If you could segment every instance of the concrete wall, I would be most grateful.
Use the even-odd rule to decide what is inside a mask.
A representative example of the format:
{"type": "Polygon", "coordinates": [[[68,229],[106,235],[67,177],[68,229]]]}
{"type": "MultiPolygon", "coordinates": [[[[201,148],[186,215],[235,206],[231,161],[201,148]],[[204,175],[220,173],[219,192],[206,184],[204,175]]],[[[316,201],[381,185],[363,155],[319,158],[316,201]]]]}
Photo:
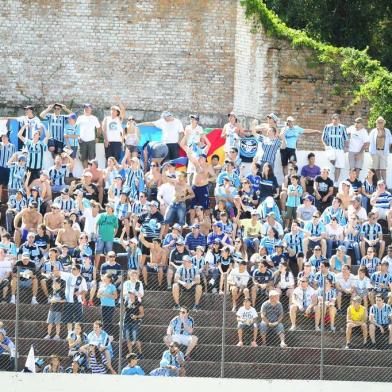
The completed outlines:
{"type": "Polygon", "coordinates": [[[258,391],[265,390],[277,392],[286,392],[289,388],[290,392],[328,392],[332,391],[359,392],[386,392],[390,390],[390,383],[347,382],[292,380],[258,380],[183,378],[168,378],[136,376],[131,377],[121,376],[91,375],[44,374],[10,373],[2,372],[0,376],[0,384],[5,392],[37,392],[48,391],[52,392],[75,391],[119,391],[132,390],[145,392],[174,390],[178,391],[197,392],[201,390],[219,392],[258,391]]]}

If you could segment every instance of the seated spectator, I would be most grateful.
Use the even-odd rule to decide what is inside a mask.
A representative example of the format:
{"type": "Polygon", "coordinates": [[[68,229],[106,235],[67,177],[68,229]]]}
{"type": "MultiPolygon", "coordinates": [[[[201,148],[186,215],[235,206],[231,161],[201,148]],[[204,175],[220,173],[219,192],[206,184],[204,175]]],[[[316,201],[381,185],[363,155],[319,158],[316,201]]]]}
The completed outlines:
{"type": "MultiPolygon", "coordinates": [[[[273,254],[275,249],[275,245],[280,242],[277,230],[272,227],[269,227],[267,231],[266,236],[263,237],[260,242],[260,248],[264,248],[265,254],[269,255],[273,254]]],[[[255,252],[250,252],[253,253],[255,252]]]]}
{"type": "Polygon", "coordinates": [[[11,280],[13,267],[13,263],[10,258],[5,256],[7,252],[4,248],[0,248],[0,296],[2,293],[2,302],[6,301],[9,288],[11,280]]]}
{"type": "Polygon", "coordinates": [[[290,306],[292,302],[292,295],[294,290],[295,284],[294,277],[286,261],[279,264],[278,270],[274,273],[273,278],[274,287],[281,297],[285,294],[289,300],[290,306]]]}
{"type": "Polygon", "coordinates": [[[60,359],[58,355],[51,355],[50,358],[50,363],[44,367],[43,372],[44,373],[64,373],[64,370],[62,366],[61,365],[60,359]]]}
{"type": "Polygon", "coordinates": [[[377,184],[378,180],[377,175],[375,170],[371,168],[370,170],[369,168],[366,177],[363,182],[361,196],[361,202],[366,211],[369,212],[369,208],[370,200],[377,188],[377,184]]]}
{"type": "Polygon", "coordinates": [[[351,339],[352,331],[355,328],[360,327],[362,331],[363,339],[363,345],[365,346],[367,343],[368,332],[367,325],[367,308],[361,305],[361,296],[354,296],[352,300],[352,304],[347,308],[346,329],[346,344],[345,348],[348,349],[350,348],[351,339]]]}
{"type": "Polygon", "coordinates": [[[205,293],[209,292],[208,291],[208,285],[207,280],[209,276],[209,266],[208,262],[206,262],[204,255],[204,249],[206,249],[202,246],[197,246],[195,250],[195,254],[192,258],[192,263],[199,271],[200,276],[202,284],[203,284],[205,293]]]}
{"type": "Polygon", "coordinates": [[[243,346],[243,335],[244,331],[253,331],[253,338],[251,344],[252,347],[258,347],[256,342],[258,330],[257,329],[257,318],[258,316],[256,311],[251,305],[251,301],[249,298],[245,298],[242,307],[240,307],[236,314],[237,318],[237,330],[238,336],[239,342],[238,340],[237,346],[243,346]]]}
{"type": "Polygon", "coordinates": [[[330,259],[332,255],[334,249],[338,248],[342,243],[344,239],[344,231],[343,226],[342,226],[338,223],[337,219],[334,215],[331,219],[330,224],[329,222],[326,226],[326,231],[327,253],[327,258],[330,259]]]}
{"type": "Polygon", "coordinates": [[[304,229],[301,228],[295,220],[291,226],[291,231],[286,234],[283,239],[283,242],[286,247],[289,257],[289,266],[294,275],[297,276],[299,271],[301,271],[303,266],[304,253],[304,242],[303,244],[304,236],[304,229]]]}
{"type": "Polygon", "coordinates": [[[288,263],[289,258],[288,253],[284,250],[284,246],[282,242],[280,241],[275,244],[275,252],[271,255],[267,261],[270,268],[274,271],[275,271],[281,262],[285,262],[288,263]]]}
{"type": "Polygon", "coordinates": [[[323,168],[320,175],[317,175],[314,179],[314,185],[313,187],[314,191],[314,195],[316,199],[315,205],[319,211],[323,211],[330,205],[334,190],[334,184],[330,177],[329,178],[330,170],[327,168],[323,168]]]}
{"type": "MultiPolygon", "coordinates": [[[[111,343],[111,339],[109,335],[102,329],[102,322],[97,320],[93,325],[93,331],[88,334],[88,345],[91,351],[91,346],[94,346],[93,355],[95,357],[101,358],[100,354],[104,354],[102,356],[106,361],[106,367],[110,370],[112,374],[116,374],[111,364],[111,360],[113,356],[113,351],[111,343]]],[[[95,360],[93,360],[93,364],[95,364],[95,360]]],[[[88,346],[84,346],[85,349],[88,346]]],[[[90,367],[91,369],[91,362],[90,367]]]]}
{"type": "Polygon", "coordinates": [[[78,247],[80,235],[80,231],[72,227],[72,221],[68,218],[66,218],[63,223],[63,227],[59,230],[56,239],[56,246],[60,247],[67,244],[69,251],[72,257],[74,249],[78,247]]]}
{"type": "Polygon", "coordinates": [[[315,330],[320,331],[319,325],[321,317],[328,312],[330,324],[330,329],[332,333],[336,332],[335,323],[336,311],[336,307],[335,305],[337,297],[335,288],[333,288],[333,284],[331,279],[326,279],[325,284],[325,292],[323,288],[319,289],[317,294],[318,296],[318,303],[315,309],[315,330]],[[325,297],[325,304],[324,301],[324,295],[325,297]],[[324,306],[324,309],[321,308],[324,306]]]}
{"type": "Polygon", "coordinates": [[[260,214],[261,218],[267,221],[263,225],[262,233],[265,234],[266,230],[267,230],[268,226],[272,226],[278,231],[280,236],[283,236],[283,227],[282,229],[283,222],[279,208],[272,196],[269,196],[263,201],[259,205],[257,210],[260,214]],[[267,218],[271,217],[271,219],[267,218]]]}
{"type": "Polygon", "coordinates": [[[298,207],[297,212],[297,220],[301,225],[301,227],[304,227],[307,222],[311,222],[313,216],[317,210],[317,209],[314,205],[314,201],[315,201],[314,197],[312,195],[308,194],[303,199],[303,200],[302,204],[298,207]]]}
{"type": "Polygon", "coordinates": [[[388,272],[389,265],[387,261],[381,262],[379,271],[372,273],[370,278],[373,289],[372,295],[370,296],[370,300],[373,305],[374,303],[374,296],[379,295],[383,297],[384,301],[388,301],[389,304],[392,304],[392,276],[388,272]]]}
{"type": "Polygon", "coordinates": [[[383,239],[382,227],[377,221],[377,215],[373,212],[368,213],[368,221],[363,224],[361,228],[361,240],[360,244],[361,254],[363,257],[366,253],[366,250],[369,246],[375,248],[376,253],[378,250],[378,257],[381,259],[384,253],[385,247],[385,242],[383,239]]]}
{"type": "Polygon", "coordinates": [[[185,377],[185,361],[184,354],[180,351],[179,344],[173,341],[170,345],[168,350],[164,351],[162,358],[160,362],[160,366],[158,369],[154,369],[150,374],[152,376],[177,377],[179,376],[181,377],[185,377]]]}
{"type": "Polygon", "coordinates": [[[382,335],[388,331],[389,335],[389,339],[388,341],[390,349],[392,345],[392,326],[391,322],[392,316],[392,309],[390,305],[384,303],[383,297],[380,293],[375,296],[375,304],[370,307],[369,314],[369,333],[372,345],[376,345],[376,331],[379,331],[382,335]]]}
{"type": "Polygon", "coordinates": [[[179,311],[179,315],[175,317],[171,320],[167,330],[167,334],[164,338],[164,341],[167,346],[170,347],[171,343],[174,342],[181,345],[187,346],[187,349],[185,353],[185,360],[190,360],[191,353],[196,346],[198,342],[198,338],[193,334],[194,330],[194,322],[193,318],[189,316],[188,308],[181,307],[179,311]]]}
{"type": "Polygon", "coordinates": [[[14,364],[16,352],[15,351],[15,345],[7,335],[5,329],[0,328],[0,370],[11,371],[14,369],[14,364]]]}
{"type": "Polygon", "coordinates": [[[346,254],[346,250],[345,246],[341,245],[337,248],[335,256],[334,254],[330,259],[330,270],[335,273],[338,273],[342,271],[343,266],[347,265],[351,267],[351,258],[350,256],[346,254]]]}
{"type": "MultiPolygon", "coordinates": [[[[301,278],[299,286],[293,290],[292,301],[290,307],[290,318],[291,324],[290,331],[295,331],[297,327],[296,326],[297,315],[298,311],[302,313],[307,317],[316,311],[317,303],[317,292],[308,284],[308,280],[305,278],[301,278]]],[[[318,326],[315,318],[315,327],[317,331],[318,326]]]]}
{"type": "Polygon", "coordinates": [[[205,248],[207,244],[207,240],[206,236],[201,233],[200,230],[200,225],[198,224],[193,224],[191,227],[191,232],[186,235],[185,238],[185,245],[188,252],[193,255],[195,254],[197,247],[202,246],[205,250],[205,248]]]}
{"type": "Polygon", "coordinates": [[[124,302],[125,310],[123,330],[124,338],[126,340],[128,351],[128,353],[132,353],[134,344],[138,352],[138,358],[142,359],[142,352],[141,343],[139,339],[140,326],[141,326],[145,313],[144,312],[144,308],[141,302],[136,295],[134,291],[128,291],[124,296],[124,302]]]}
{"type": "Polygon", "coordinates": [[[389,263],[389,267],[388,271],[392,276],[392,245],[389,245],[387,249],[387,255],[381,260],[383,261],[387,261],[389,263]]]}
{"type": "Polygon", "coordinates": [[[100,276],[104,276],[106,274],[110,274],[111,280],[114,285],[118,288],[121,284],[122,278],[122,268],[120,264],[116,261],[116,253],[113,251],[109,251],[107,254],[106,261],[101,265],[100,272],[100,276]]]}
{"type": "Polygon", "coordinates": [[[360,265],[366,267],[369,274],[370,275],[377,271],[380,264],[381,263],[379,258],[375,256],[375,252],[373,247],[369,247],[366,252],[366,254],[360,261],[360,265]]]}
{"type": "Polygon", "coordinates": [[[263,345],[266,345],[266,338],[268,329],[272,328],[276,333],[279,337],[280,341],[280,347],[285,348],[288,346],[285,342],[284,327],[282,322],[283,318],[283,307],[279,300],[279,293],[275,290],[269,290],[269,300],[265,301],[262,306],[260,314],[262,320],[259,325],[262,341],[263,345]]]}
{"type": "Polygon", "coordinates": [[[91,257],[87,254],[81,254],[81,276],[85,279],[87,287],[88,292],[88,302],[87,299],[87,293],[83,298],[82,302],[84,306],[94,306],[94,298],[96,293],[97,285],[97,272],[95,267],[92,262],[91,257]]]}
{"type": "Polygon", "coordinates": [[[88,343],[88,338],[87,334],[83,331],[83,327],[81,323],[75,323],[74,330],[69,332],[66,341],[67,339],[69,351],[68,355],[71,356],[75,355],[79,350],[80,348],[88,343]]]}
{"type": "Polygon", "coordinates": [[[88,366],[92,374],[107,374],[108,368],[112,374],[116,374],[113,368],[109,367],[108,360],[106,355],[106,351],[101,351],[97,343],[92,342],[87,345],[82,347],[81,347],[80,351],[85,354],[86,354],[87,358],[88,366]]]}
{"type": "Polygon", "coordinates": [[[301,278],[306,278],[308,281],[308,285],[312,287],[313,287],[314,282],[315,278],[315,274],[312,270],[312,264],[308,261],[307,260],[304,264],[304,268],[303,271],[300,272],[297,277],[297,281],[300,281],[301,278]]]}
{"type": "Polygon", "coordinates": [[[188,252],[185,247],[185,243],[183,239],[179,238],[175,244],[175,249],[172,250],[169,255],[169,264],[167,270],[167,290],[172,290],[172,284],[173,278],[177,270],[182,264],[184,256],[189,256],[188,252]]]}
{"type": "Polygon", "coordinates": [[[372,211],[376,214],[378,220],[381,219],[387,221],[389,231],[392,227],[392,215],[391,211],[392,201],[392,197],[391,193],[386,190],[386,183],[382,179],[377,182],[377,187],[375,192],[371,195],[370,203],[373,207],[372,211]]]}
{"type": "Polygon", "coordinates": [[[332,280],[332,284],[335,285],[336,279],[336,275],[332,272],[330,270],[330,264],[328,260],[324,259],[320,262],[319,270],[315,275],[314,283],[313,284],[313,288],[317,290],[320,288],[323,288],[325,279],[329,279],[332,280]]]}
{"type": "Polygon", "coordinates": [[[308,252],[308,249],[313,249],[317,245],[321,246],[322,254],[325,258],[327,252],[326,233],[325,225],[323,223],[320,219],[320,214],[317,210],[312,214],[312,219],[304,224],[305,236],[303,241],[304,249],[305,258],[308,252]]]}
{"type": "Polygon", "coordinates": [[[54,270],[62,271],[63,269],[61,262],[58,259],[58,252],[57,248],[51,248],[49,251],[49,259],[42,264],[40,271],[40,285],[45,296],[48,299],[48,303],[50,303],[49,300],[48,283],[52,283],[53,274],[54,270]]]}
{"type": "Polygon", "coordinates": [[[145,375],[145,373],[143,369],[138,365],[138,358],[137,354],[131,352],[126,356],[127,366],[124,367],[121,372],[121,375],[131,376],[138,375],[145,375]]]}
{"type": "Polygon", "coordinates": [[[14,266],[13,270],[13,274],[11,284],[11,296],[10,303],[15,305],[16,299],[16,289],[22,289],[31,288],[32,292],[32,297],[31,304],[35,305],[38,304],[37,298],[38,288],[38,283],[37,276],[36,267],[35,263],[31,261],[29,253],[25,252],[22,256],[21,260],[17,261],[14,266]]]}
{"type": "Polygon", "coordinates": [[[344,227],[344,237],[343,244],[347,250],[353,250],[355,257],[355,265],[359,265],[361,257],[359,244],[360,242],[361,226],[358,222],[357,216],[353,214],[349,214],[348,222],[344,227]]]}
{"type": "Polygon", "coordinates": [[[258,268],[253,271],[252,280],[253,284],[251,290],[252,306],[255,307],[258,296],[262,298],[267,297],[269,292],[273,286],[273,275],[272,271],[268,268],[269,266],[266,261],[259,261],[258,268]]]}
{"type": "Polygon", "coordinates": [[[371,291],[373,287],[369,277],[367,268],[364,266],[359,267],[357,275],[354,280],[353,291],[353,295],[360,297],[366,310],[368,309],[368,302],[371,295],[371,291]]]}
{"type": "Polygon", "coordinates": [[[249,255],[258,252],[262,226],[260,219],[259,213],[255,209],[251,213],[251,219],[240,219],[240,225],[243,229],[243,237],[244,243],[246,247],[247,252],[249,255]]]}
{"type": "Polygon", "coordinates": [[[175,304],[175,309],[180,309],[180,295],[185,291],[194,294],[194,300],[195,302],[192,310],[198,310],[200,301],[202,294],[202,287],[200,283],[200,277],[199,270],[192,264],[192,260],[190,256],[187,255],[183,257],[183,264],[178,268],[174,278],[174,282],[172,291],[175,304]]]}
{"type": "Polygon", "coordinates": [[[362,223],[367,220],[367,213],[366,209],[361,206],[361,197],[362,196],[358,195],[351,198],[351,201],[347,209],[347,216],[350,216],[354,215],[356,216],[359,223],[362,223]]]}
{"type": "Polygon", "coordinates": [[[14,232],[14,220],[15,216],[27,207],[27,202],[24,193],[23,189],[17,190],[15,195],[11,195],[8,200],[7,205],[8,207],[6,211],[6,228],[8,232],[12,235],[14,232]]]}
{"type": "Polygon", "coordinates": [[[244,298],[250,298],[250,292],[249,294],[248,284],[250,276],[246,268],[247,266],[247,262],[243,260],[239,262],[238,266],[232,269],[228,276],[228,281],[229,291],[231,292],[232,300],[232,311],[235,312],[237,308],[237,302],[240,296],[243,294],[244,298]]]}
{"type": "Polygon", "coordinates": [[[316,165],[315,164],[315,154],[313,153],[309,153],[307,157],[308,163],[308,164],[302,167],[301,172],[301,184],[303,188],[307,193],[312,194],[314,189],[314,182],[315,178],[321,174],[320,167],[316,165]]]}

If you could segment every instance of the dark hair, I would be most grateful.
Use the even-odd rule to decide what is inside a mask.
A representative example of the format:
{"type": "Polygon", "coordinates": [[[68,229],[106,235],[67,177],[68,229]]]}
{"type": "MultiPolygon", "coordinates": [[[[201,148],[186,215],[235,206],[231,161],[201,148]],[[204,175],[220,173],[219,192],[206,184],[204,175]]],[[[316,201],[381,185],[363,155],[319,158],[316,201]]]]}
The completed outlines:
{"type": "Polygon", "coordinates": [[[313,157],[315,157],[315,154],[312,152],[308,154],[307,157],[308,160],[313,157]]]}
{"type": "Polygon", "coordinates": [[[211,159],[218,159],[218,162],[220,160],[219,156],[217,154],[213,154],[211,157],[211,159]]]}
{"type": "Polygon", "coordinates": [[[298,182],[299,180],[299,176],[297,175],[291,175],[290,178],[291,180],[296,179],[298,182]]]}
{"type": "Polygon", "coordinates": [[[268,168],[268,172],[267,179],[273,179],[275,177],[274,173],[273,168],[270,163],[268,163],[268,162],[264,164],[262,169],[261,172],[261,177],[264,177],[264,166],[267,166],[268,168]]]}
{"type": "Polygon", "coordinates": [[[368,277],[369,277],[369,273],[367,268],[364,264],[363,266],[360,266],[358,270],[358,272],[364,272],[365,276],[368,277]]]}
{"type": "Polygon", "coordinates": [[[383,298],[382,294],[377,294],[375,297],[376,299],[379,298],[383,300],[383,298]]]}
{"type": "Polygon", "coordinates": [[[378,179],[377,174],[375,169],[371,168],[368,169],[373,173],[372,182],[372,184],[375,188],[377,185],[378,179]]]}
{"type": "Polygon", "coordinates": [[[232,147],[229,149],[233,150],[238,153],[238,148],[236,147],[232,147]]]}
{"type": "Polygon", "coordinates": [[[8,232],[1,235],[3,236],[0,237],[7,238],[9,241],[11,238],[11,237],[9,233],[8,232]]]}

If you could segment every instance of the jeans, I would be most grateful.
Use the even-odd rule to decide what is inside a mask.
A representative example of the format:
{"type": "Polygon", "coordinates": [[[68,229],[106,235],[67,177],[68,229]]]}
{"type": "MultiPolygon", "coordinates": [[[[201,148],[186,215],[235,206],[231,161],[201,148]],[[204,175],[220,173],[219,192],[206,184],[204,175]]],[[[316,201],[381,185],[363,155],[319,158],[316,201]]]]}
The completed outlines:
{"type": "Polygon", "coordinates": [[[259,239],[257,238],[246,237],[245,239],[244,237],[244,242],[246,246],[248,255],[249,254],[252,254],[257,252],[259,247],[259,239]]]}
{"type": "Polygon", "coordinates": [[[353,249],[355,257],[355,264],[358,265],[359,265],[361,258],[359,243],[358,242],[350,241],[344,241],[344,243],[343,243],[347,250],[352,249],[353,249]]]}
{"type": "Polygon", "coordinates": [[[165,215],[165,224],[169,224],[170,225],[174,224],[174,222],[178,222],[181,226],[185,225],[186,210],[186,206],[185,202],[178,203],[172,202],[169,206],[165,215]]]}
{"type": "Polygon", "coordinates": [[[327,255],[326,255],[328,259],[330,259],[332,255],[332,252],[333,248],[336,248],[342,244],[342,241],[330,239],[328,239],[326,240],[327,244],[327,255]]]}
{"type": "Polygon", "coordinates": [[[115,307],[113,306],[101,306],[101,311],[103,326],[104,330],[110,335],[113,335],[113,326],[112,324],[115,307]]]}
{"type": "Polygon", "coordinates": [[[7,232],[11,235],[13,235],[14,231],[14,226],[13,222],[15,217],[15,212],[13,211],[6,211],[6,226],[7,232]]]}

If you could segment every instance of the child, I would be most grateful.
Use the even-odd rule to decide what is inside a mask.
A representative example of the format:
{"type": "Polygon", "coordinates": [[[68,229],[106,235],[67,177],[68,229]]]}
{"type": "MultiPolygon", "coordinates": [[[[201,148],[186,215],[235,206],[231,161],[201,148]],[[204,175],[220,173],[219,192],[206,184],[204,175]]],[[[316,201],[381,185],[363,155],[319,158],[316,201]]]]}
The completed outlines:
{"type": "Polygon", "coordinates": [[[204,255],[204,247],[202,246],[197,246],[195,250],[195,254],[192,258],[192,264],[198,268],[199,270],[200,275],[206,294],[208,291],[207,281],[208,271],[208,264],[205,260],[204,255]]]}
{"type": "MultiPolygon", "coordinates": [[[[325,282],[326,282],[325,287],[325,308],[324,313],[326,314],[327,310],[330,318],[330,328],[331,332],[336,332],[335,323],[336,309],[335,305],[337,296],[335,287],[333,289],[333,283],[331,279],[327,278],[325,282]]],[[[318,291],[318,301],[319,305],[316,308],[316,331],[319,331],[319,325],[322,312],[321,308],[323,303],[323,288],[321,287],[318,291]]]]}
{"type": "Polygon", "coordinates": [[[88,303],[85,294],[82,302],[84,306],[94,306],[94,299],[96,291],[97,283],[97,279],[96,275],[97,275],[95,266],[93,265],[89,254],[81,254],[82,261],[81,268],[81,274],[85,279],[89,293],[89,298],[88,303]]]}
{"type": "Polygon", "coordinates": [[[69,249],[67,245],[62,245],[61,249],[61,253],[57,260],[62,264],[64,272],[71,272],[72,263],[72,259],[69,253],[69,249]]]}
{"type": "Polygon", "coordinates": [[[288,195],[286,203],[287,211],[286,220],[285,218],[286,227],[290,227],[292,222],[292,221],[296,219],[296,212],[297,208],[301,203],[301,197],[303,193],[302,186],[299,185],[299,178],[297,175],[293,175],[290,177],[291,183],[286,190],[288,195]]]}
{"type": "Polygon", "coordinates": [[[51,335],[53,326],[55,324],[56,332],[54,339],[59,341],[60,337],[61,321],[63,306],[64,301],[65,303],[65,281],[58,279],[54,279],[52,285],[52,293],[50,297],[50,306],[47,319],[48,326],[47,329],[47,334],[44,339],[51,339],[51,335]]]}

